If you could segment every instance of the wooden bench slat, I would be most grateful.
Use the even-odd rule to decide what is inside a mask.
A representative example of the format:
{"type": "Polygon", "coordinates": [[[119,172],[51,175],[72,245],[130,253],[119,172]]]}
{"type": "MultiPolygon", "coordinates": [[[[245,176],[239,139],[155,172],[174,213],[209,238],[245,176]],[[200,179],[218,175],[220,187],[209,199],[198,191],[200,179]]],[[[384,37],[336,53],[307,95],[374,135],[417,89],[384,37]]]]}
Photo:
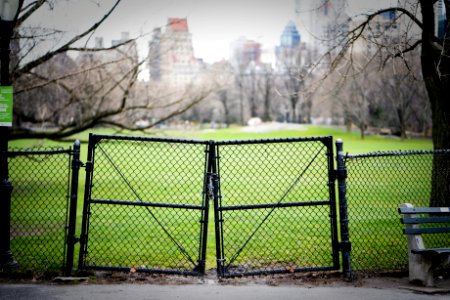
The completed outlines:
{"type": "Polygon", "coordinates": [[[443,228],[404,228],[403,231],[406,234],[419,234],[426,233],[424,234],[439,233],[450,233],[450,227],[446,228],[442,227],[443,228]]]}
{"type": "Polygon", "coordinates": [[[412,208],[408,207],[401,207],[397,210],[402,214],[416,214],[425,213],[442,214],[447,215],[445,214],[450,214],[450,208],[448,207],[416,207],[412,208]]]}
{"type": "Polygon", "coordinates": [[[415,224],[434,223],[450,223],[450,216],[448,217],[405,217],[401,220],[403,224],[415,224]]]}
{"type": "Polygon", "coordinates": [[[428,248],[426,249],[412,249],[411,252],[415,254],[430,253],[434,253],[440,255],[450,254],[450,248],[428,248]]]}
{"type": "Polygon", "coordinates": [[[433,286],[433,272],[438,266],[447,262],[450,256],[450,245],[446,242],[445,248],[426,248],[421,234],[450,233],[450,207],[414,207],[409,203],[405,203],[397,210],[403,217],[401,221],[404,225],[403,233],[408,235],[409,278],[410,281],[417,282],[427,286],[433,286]],[[421,227],[422,224],[430,224],[425,228],[421,227]]]}
{"type": "Polygon", "coordinates": [[[425,256],[434,261],[434,263],[440,264],[441,263],[447,260],[450,255],[450,248],[431,248],[429,249],[413,249],[412,248],[411,253],[425,256]]]}

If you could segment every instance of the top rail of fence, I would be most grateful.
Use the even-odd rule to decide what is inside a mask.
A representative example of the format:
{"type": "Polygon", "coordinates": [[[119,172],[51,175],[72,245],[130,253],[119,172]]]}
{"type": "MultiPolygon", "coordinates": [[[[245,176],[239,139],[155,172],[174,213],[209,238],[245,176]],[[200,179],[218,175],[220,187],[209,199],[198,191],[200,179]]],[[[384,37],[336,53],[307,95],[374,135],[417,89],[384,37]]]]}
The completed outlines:
{"type": "Polygon", "coordinates": [[[27,155],[49,155],[66,154],[70,154],[74,151],[73,150],[70,146],[69,148],[35,148],[13,149],[9,149],[6,156],[11,157],[27,155]]]}
{"type": "Polygon", "coordinates": [[[441,154],[450,154],[450,149],[440,149],[436,150],[421,150],[391,151],[387,151],[373,152],[361,154],[346,154],[345,159],[356,159],[361,158],[378,157],[399,156],[420,155],[441,154]]]}
{"type": "Polygon", "coordinates": [[[297,142],[320,141],[320,142],[331,141],[332,141],[332,136],[322,136],[318,137],[310,137],[288,138],[279,138],[265,139],[243,140],[234,140],[216,141],[214,142],[218,145],[229,145],[252,144],[261,144],[274,143],[297,142]]]}
{"type": "Polygon", "coordinates": [[[212,141],[204,140],[183,139],[171,138],[159,138],[155,137],[135,136],[110,135],[96,134],[92,134],[92,132],[89,136],[90,139],[96,143],[101,140],[113,140],[136,141],[149,141],[154,142],[175,143],[198,144],[208,144],[212,141]]]}
{"type": "Polygon", "coordinates": [[[111,135],[95,134],[90,133],[90,138],[95,142],[102,140],[117,140],[140,141],[144,141],[177,143],[200,144],[208,144],[227,145],[250,144],[276,143],[291,142],[324,141],[332,141],[332,136],[307,137],[291,138],[282,138],[243,140],[227,140],[223,141],[209,140],[182,139],[172,138],[160,138],[156,137],[134,136],[111,135]]]}

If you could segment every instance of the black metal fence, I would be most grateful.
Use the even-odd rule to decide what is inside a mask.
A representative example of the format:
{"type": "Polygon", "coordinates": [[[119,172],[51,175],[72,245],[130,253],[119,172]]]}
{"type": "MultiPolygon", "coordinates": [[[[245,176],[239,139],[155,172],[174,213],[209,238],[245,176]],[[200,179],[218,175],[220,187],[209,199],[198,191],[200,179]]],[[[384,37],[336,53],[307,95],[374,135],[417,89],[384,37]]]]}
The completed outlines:
{"type": "MultiPolygon", "coordinates": [[[[78,269],[107,269],[166,273],[201,274],[207,269],[217,267],[219,276],[335,269],[342,265],[344,270],[349,270],[348,260],[350,248],[345,230],[349,219],[352,267],[358,271],[406,270],[408,265],[406,238],[403,234],[397,210],[401,203],[408,202],[418,206],[429,206],[432,177],[433,157],[443,157],[450,161],[450,151],[412,151],[347,155],[338,150],[335,169],[331,137],[309,139],[219,142],[97,136],[90,142],[86,167],[86,180],[79,262],[78,269]],[[209,215],[213,211],[215,215],[214,227],[208,227],[209,215]],[[339,195],[339,204],[335,200],[337,191],[339,195]],[[345,214],[348,202],[348,219],[345,214]]],[[[73,149],[34,149],[9,152],[10,178],[13,185],[11,220],[11,251],[21,266],[20,271],[72,273],[74,245],[78,240],[75,231],[77,213],[78,171],[81,165],[79,158],[79,143],[73,149]]],[[[449,235],[441,235],[439,240],[428,240],[436,246],[450,239],[449,235]]],[[[440,169],[444,177],[450,170],[440,169]]]]}
{"type": "Polygon", "coordinates": [[[331,137],[317,137],[319,138],[251,141],[236,141],[217,143],[218,202],[215,208],[217,257],[219,276],[228,276],[248,274],[275,273],[339,269],[340,264],[338,247],[336,202],[333,172],[333,145],[331,137]]]}
{"type": "MultiPolygon", "coordinates": [[[[371,153],[360,155],[346,155],[345,164],[348,172],[346,193],[348,206],[350,233],[352,244],[352,262],[354,270],[367,271],[377,271],[406,270],[408,265],[407,240],[402,233],[402,226],[399,220],[398,207],[403,203],[407,202],[417,206],[430,206],[433,161],[433,157],[440,157],[450,161],[450,150],[440,151],[408,151],[371,153]]],[[[429,246],[448,246],[450,235],[443,234],[435,236],[426,236],[425,239],[429,246]]],[[[450,170],[445,169],[444,166],[437,171],[442,176],[448,177],[450,170]]]]}
{"type": "Polygon", "coordinates": [[[291,272],[303,270],[326,270],[339,268],[336,207],[333,174],[333,146],[331,137],[300,139],[270,140],[227,142],[174,140],[149,138],[90,135],[89,146],[79,268],[90,269],[196,274],[203,274],[206,267],[209,205],[214,202],[217,264],[219,276],[276,272],[291,272]]]}
{"type": "Polygon", "coordinates": [[[79,267],[85,269],[93,269],[192,274],[200,274],[204,272],[209,205],[205,176],[207,169],[208,142],[202,142],[130,137],[122,137],[91,135],[89,142],[86,183],[79,267]]]}
{"type": "Polygon", "coordinates": [[[67,251],[66,243],[67,239],[68,209],[71,192],[70,187],[71,173],[72,149],[51,148],[35,148],[33,149],[12,150],[8,152],[9,175],[13,188],[11,203],[11,224],[10,228],[11,240],[11,249],[15,259],[20,263],[20,272],[62,273],[67,265],[66,257],[67,251]]]}

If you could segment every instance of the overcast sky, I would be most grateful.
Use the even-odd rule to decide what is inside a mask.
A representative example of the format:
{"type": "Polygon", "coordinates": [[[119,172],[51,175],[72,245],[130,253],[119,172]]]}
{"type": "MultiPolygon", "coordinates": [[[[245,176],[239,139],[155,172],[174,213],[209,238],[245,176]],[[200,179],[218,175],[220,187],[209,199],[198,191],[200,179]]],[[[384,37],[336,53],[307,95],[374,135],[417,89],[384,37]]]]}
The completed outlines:
{"type": "MultiPolygon", "coordinates": [[[[153,28],[162,27],[166,24],[169,17],[186,17],[193,40],[194,50],[196,57],[201,58],[210,63],[217,61],[223,58],[228,59],[230,43],[242,36],[262,43],[264,47],[270,49],[279,44],[279,38],[285,26],[290,19],[295,20],[295,0],[123,0],[115,12],[91,38],[99,36],[104,38],[105,46],[109,46],[112,39],[119,39],[122,31],[127,31],[134,37],[141,34],[145,35],[139,41],[140,54],[145,56],[153,28]]],[[[55,9],[51,12],[51,16],[44,13],[36,14],[33,22],[48,27],[52,26],[73,32],[85,30],[94,20],[98,20],[115,0],[58,0],[55,9]]],[[[393,0],[349,0],[349,13],[354,14],[365,12],[370,9],[397,2],[393,0]]]]}

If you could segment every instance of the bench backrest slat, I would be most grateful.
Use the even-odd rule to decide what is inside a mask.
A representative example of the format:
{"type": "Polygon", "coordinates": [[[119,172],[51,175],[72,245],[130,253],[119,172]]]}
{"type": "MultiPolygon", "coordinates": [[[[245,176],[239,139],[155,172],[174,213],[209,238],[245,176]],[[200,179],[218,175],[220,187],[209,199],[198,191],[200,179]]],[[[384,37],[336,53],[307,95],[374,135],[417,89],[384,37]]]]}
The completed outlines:
{"type": "Polygon", "coordinates": [[[405,226],[403,230],[403,234],[414,235],[426,234],[443,233],[450,233],[450,207],[414,207],[410,204],[406,203],[398,209],[399,213],[403,215],[401,221],[405,226]],[[429,226],[425,226],[425,228],[420,227],[421,224],[430,224],[429,226]],[[433,227],[431,224],[440,224],[433,227]]]}
{"type": "Polygon", "coordinates": [[[416,224],[435,223],[450,223],[450,215],[449,217],[445,216],[446,217],[405,217],[401,220],[403,224],[416,224]]]}
{"type": "Polygon", "coordinates": [[[445,228],[443,227],[441,228],[404,228],[403,231],[406,234],[420,234],[425,233],[423,234],[440,233],[450,233],[450,227],[445,228]]]}
{"type": "Polygon", "coordinates": [[[416,207],[412,208],[408,207],[401,207],[398,209],[400,214],[414,214],[429,213],[441,215],[450,215],[450,207],[416,207]]]}

